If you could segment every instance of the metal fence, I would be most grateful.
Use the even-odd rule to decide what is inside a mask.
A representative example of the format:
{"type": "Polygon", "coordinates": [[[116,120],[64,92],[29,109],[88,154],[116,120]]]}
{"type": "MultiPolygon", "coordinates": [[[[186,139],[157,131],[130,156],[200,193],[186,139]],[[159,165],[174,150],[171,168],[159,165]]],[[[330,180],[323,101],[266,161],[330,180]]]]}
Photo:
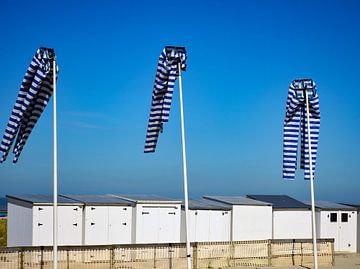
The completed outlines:
{"type": "MultiPolygon", "coordinates": [[[[243,266],[255,267],[268,266],[275,266],[310,265],[313,259],[312,240],[261,240],[255,241],[211,242],[193,243],[191,247],[193,255],[193,269],[221,268],[243,266]]],[[[59,247],[58,251],[59,259],[58,269],[118,269],[122,268],[133,269],[186,269],[186,251],[185,244],[135,244],[133,245],[89,246],[75,246],[59,247]]],[[[52,247],[22,247],[20,248],[0,248],[0,269],[52,269],[52,247]]],[[[317,244],[318,252],[319,265],[330,266],[334,264],[334,239],[320,239],[317,244]]]]}

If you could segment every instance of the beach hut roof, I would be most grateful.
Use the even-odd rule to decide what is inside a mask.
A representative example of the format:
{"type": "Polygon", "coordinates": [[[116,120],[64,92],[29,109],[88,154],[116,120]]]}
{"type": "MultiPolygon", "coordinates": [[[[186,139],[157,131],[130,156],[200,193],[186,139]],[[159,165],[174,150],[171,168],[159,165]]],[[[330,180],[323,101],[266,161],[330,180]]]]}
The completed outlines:
{"type": "MultiPolygon", "coordinates": [[[[17,201],[18,202],[26,203],[34,205],[52,205],[53,203],[53,196],[51,195],[42,195],[28,194],[26,195],[8,195],[6,196],[9,202],[17,201]]],[[[67,198],[59,195],[58,198],[58,205],[82,205],[81,203],[72,199],[67,198]]]]}
{"type": "Polygon", "coordinates": [[[71,199],[82,203],[86,205],[112,205],[117,206],[121,205],[128,206],[132,206],[135,204],[131,202],[123,199],[108,195],[61,195],[62,197],[71,199]]]}
{"type": "MultiPolygon", "coordinates": [[[[192,210],[231,210],[231,205],[226,204],[207,199],[199,198],[201,199],[195,199],[189,200],[189,209],[192,210]]],[[[184,203],[183,202],[182,207],[184,207],[184,203]]]]}
{"type": "Polygon", "coordinates": [[[143,204],[181,204],[181,202],[183,201],[170,198],[154,195],[143,195],[145,194],[135,195],[132,194],[128,195],[115,195],[111,194],[110,196],[111,196],[123,199],[134,203],[143,204]]]}
{"type": "MultiPolygon", "coordinates": [[[[341,204],[333,202],[327,201],[315,201],[315,207],[324,210],[346,210],[350,211],[352,210],[356,210],[356,208],[351,206],[341,204]]],[[[312,204],[308,201],[303,202],[309,205],[312,204]]]]}
{"type": "Polygon", "coordinates": [[[286,195],[247,195],[247,197],[260,201],[267,202],[272,204],[274,209],[309,209],[310,207],[309,205],[302,203],[302,202],[295,199],[286,195]]]}
{"type": "Polygon", "coordinates": [[[265,206],[271,206],[271,203],[258,201],[256,200],[240,196],[202,196],[206,199],[212,200],[231,205],[246,205],[265,206]]]}

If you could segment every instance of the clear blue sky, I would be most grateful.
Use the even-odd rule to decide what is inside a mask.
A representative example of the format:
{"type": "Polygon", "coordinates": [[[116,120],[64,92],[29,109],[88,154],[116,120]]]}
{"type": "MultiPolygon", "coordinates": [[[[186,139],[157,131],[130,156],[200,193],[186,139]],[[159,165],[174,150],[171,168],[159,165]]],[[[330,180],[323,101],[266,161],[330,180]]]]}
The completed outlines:
{"type": "MultiPolygon", "coordinates": [[[[359,80],[360,46],[360,1],[254,1],[35,1],[8,1],[0,2],[0,50],[1,56],[0,79],[1,90],[0,107],[0,131],[2,135],[15,100],[22,78],[33,55],[39,46],[55,47],[61,74],[58,81],[59,193],[148,193],[174,197],[182,197],[182,174],[178,93],[177,85],[169,122],[160,138],[156,154],[144,154],[143,149],[158,56],[165,45],[185,45],[188,51],[188,71],[183,75],[190,198],[206,194],[229,195],[262,194],[288,194],[300,199],[309,199],[309,182],[303,180],[303,171],[298,171],[296,181],[282,181],[282,129],[288,85],[294,78],[311,76],[318,84],[322,117],[316,178],[316,198],[337,201],[359,202],[360,180],[359,172],[360,96],[359,80]]],[[[0,166],[0,195],[25,193],[40,194],[52,193],[52,101],[33,131],[18,163],[13,165],[10,158],[0,166]]]]}

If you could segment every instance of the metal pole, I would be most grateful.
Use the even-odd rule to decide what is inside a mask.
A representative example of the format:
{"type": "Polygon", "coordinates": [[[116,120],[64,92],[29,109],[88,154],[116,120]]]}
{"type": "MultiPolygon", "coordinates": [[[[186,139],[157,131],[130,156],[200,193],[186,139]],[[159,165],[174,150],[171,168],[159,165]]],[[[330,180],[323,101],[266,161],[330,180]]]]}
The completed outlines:
{"type": "Polygon", "coordinates": [[[53,269],[57,269],[58,263],[58,258],[57,233],[58,233],[57,228],[58,224],[57,199],[58,194],[57,193],[57,112],[56,85],[56,59],[54,55],[53,64],[53,148],[54,146],[53,155],[54,153],[53,160],[53,197],[53,269]]]}
{"type": "Polygon", "coordinates": [[[187,174],[186,149],[185,142],[184,118],[183,104],[182,87],[181,65],[179,61],[178,65],[179,79],[179,88],[180,106],[181,126],[182,148],[183,166],[184,188],[184,196],[185,218],[185,224],[186,230],[185,234],[186,242],[187,267],[188,269],[192,269],[191,254],[190,244],[189,237],[189,226],[188,219],[189,221],[188,202],[188,195],[187,174]]]}
{"type": "Polygon", "coordinates": [[[312,155],[311,142],[310,121],[310,117],[309,102],[308,95],[306,87],[305,88],[305,92],[307,116],[307,125],[308,143],[309,161],[310,175],[311,195],[311,199],[312,221],[312,226],[313,248],[313,253],[314,259],[313,257],[314,267],[316,269],[318,269],[317,250],[316,226],[315,213],[315,208],[314,187],[313,170],[312,155]]]}

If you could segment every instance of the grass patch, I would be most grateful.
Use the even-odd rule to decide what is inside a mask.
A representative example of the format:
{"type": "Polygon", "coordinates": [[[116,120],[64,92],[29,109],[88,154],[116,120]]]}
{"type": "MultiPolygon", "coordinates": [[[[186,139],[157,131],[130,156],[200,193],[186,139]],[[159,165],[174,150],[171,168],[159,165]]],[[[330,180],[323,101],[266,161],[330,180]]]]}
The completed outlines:
{"type": "Polygon", "coordinates": [[[0,246],[6,246],[7,244],[7,220],[5,219],[0,219],[0,246]]]}

